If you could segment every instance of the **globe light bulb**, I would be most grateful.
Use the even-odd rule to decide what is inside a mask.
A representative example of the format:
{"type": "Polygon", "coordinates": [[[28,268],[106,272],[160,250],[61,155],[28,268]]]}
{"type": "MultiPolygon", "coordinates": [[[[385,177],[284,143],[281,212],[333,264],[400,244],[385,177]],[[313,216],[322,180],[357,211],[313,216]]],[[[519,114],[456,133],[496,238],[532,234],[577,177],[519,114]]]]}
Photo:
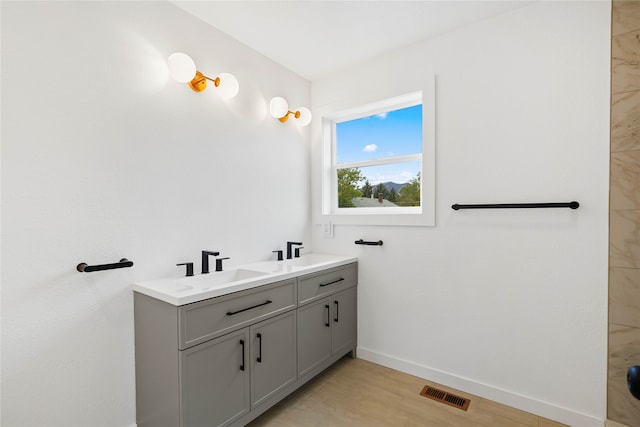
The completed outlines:
{"type": "Polygon", "coordinates": [[[168,66],[171,77],[177,81],[183,83],[188,83],[196,76],[196,66],[191,57],[184,53],[180,52],[177,52],[170,55],[168,59],[168,66]]]}
{"type": "Polygon", "coordinates": [[[288,112],[288,104],[284,98],[280,97],[273,97],[270,102],[270,114],[275,118],[281,118],[285,116],[288,112]]]}
{"type": "Polygon", "coordinates": [[[222,73],[218,75],[218,77],[220,82],[217,88],[220,96],[225,99],[229,99],[235,97],[239,91],[239,84],[237,78],[233,75],[229,73],[222,73]]]}
{"type": "Polygon", "coordinates": [[[300,114],[296,122],[297,124],[301,126],[305,126],[309,125],[312,119],[312,115],[309,109],[308,109],[304,107],[301,107],[297,110],[300,114]]]}

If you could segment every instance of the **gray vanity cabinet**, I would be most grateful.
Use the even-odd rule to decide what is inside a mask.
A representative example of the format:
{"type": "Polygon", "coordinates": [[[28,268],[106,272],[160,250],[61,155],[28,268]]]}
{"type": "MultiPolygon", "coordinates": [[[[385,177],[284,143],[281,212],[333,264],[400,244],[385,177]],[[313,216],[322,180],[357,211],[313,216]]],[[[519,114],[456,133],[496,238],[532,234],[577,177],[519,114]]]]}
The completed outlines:
{"type": "Polygon", "coordinates": [[[357,330],[357,301],[356,288],[354,287],[336,294],[332,297],[331,342],[332,354],[345,353],[351,348],[355,346],[357,330]]]}
{"type": "Polygon", "coordinates": [[[180,356],[181,382],[181,409],[183,426],[216,426],[227,425],[235,421],[296,380],[296,312],[292,311],[287,313],[182,351],[180,356]]]}
{"type": "Polygon", "coordinates": [[[180,352],[181,388],[180,392],[181,400],[181,426],[218,426],[230,423],[249,412],[250,408],[249,396],[250,380],[247,356],[249,341],[249,327],[238,331],[190,348],[180,352]]]}
{"type": "Polygon", "coordinates": [[[356,306],[357,264],[351,264],[328,269],[197,302],[176,306],[139,292],[134,292],[137,426],[142,427],[189,427],[244,426],[349,352],[355,358],[356,340],[356,306]]]}
{"type": "Polygon", "coordinates": [[[251,401],[251,409],[255,408],[282,390],[296,381],[296,311],[294,310],[271,319],[266,320],[250,327],[250,353],[251,401]]]}
{"type": "Polygon", "coordinates": [[[331,353],[331,337],[330,310],[331,298],[326,298],[319,301],[307,305],[298,309],[298,375],[302,376],[312,371],[317,367],[322,365],[329,360],[331,353]]]}
{"type": "Polygon", "coordinates": [[[299,306],[298,311],[298,377],[313,376],[338,358],[351,351],[354,358],[357,338],[357,269],[355,264],[325,272],[299,278],[298,287],[299,306]]]}
{"type": "Polygon", "coordinates": [[[268,407],[270,398],[283,392],[296,381],[296,328],[297,282],[295,278],[182,306],[175,306],[140,293],[134,293],[136,360],[137,426],[142,427],[207,427],[245,424],[252,416],[252,410],[261,406],[268,407]]]}

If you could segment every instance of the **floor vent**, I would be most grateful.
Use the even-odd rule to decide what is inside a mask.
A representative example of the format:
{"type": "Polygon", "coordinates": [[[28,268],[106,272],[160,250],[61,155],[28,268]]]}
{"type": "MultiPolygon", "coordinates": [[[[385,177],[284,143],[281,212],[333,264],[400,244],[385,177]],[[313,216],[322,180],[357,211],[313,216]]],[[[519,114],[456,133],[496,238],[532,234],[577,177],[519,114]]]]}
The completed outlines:
{"type": "Polygon", "coordinates": [[[434,388],[429,386],[425,386],[419,394],[430,399],[435,400],[454,407],[467,411],[471,400],[458,396],[454,395],[445,391],[434,388]]]}

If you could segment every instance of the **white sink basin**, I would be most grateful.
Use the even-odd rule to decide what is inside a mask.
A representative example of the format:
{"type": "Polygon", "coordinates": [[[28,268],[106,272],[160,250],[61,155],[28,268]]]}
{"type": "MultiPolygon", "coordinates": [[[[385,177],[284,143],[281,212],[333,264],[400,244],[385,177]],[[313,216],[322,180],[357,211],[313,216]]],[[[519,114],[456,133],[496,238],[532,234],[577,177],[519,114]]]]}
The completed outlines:
{"type": "Polygon", "coordinates": [[[212,272],[208,274],[196,276],[194,280],[192,280],[195,287],[203,290],[207,290],[212,288],[223,287],[233,283],[253,279],[267,274],[267,272],[266,272],[240,268],[237,269],[219,272],[212,272]]]}
{"type": "Polygon", "coordinates": [[[294,272],[317,266],[321,266],[335,261],[336,256],[324,254],[305,254],[298,258],[288,259],[277,261],[273,260],[250,264],[250,268],[271,273],[279,273],[294,272]]]}
{"type": "Polygon", "coordinates": [[[334,259],[331,255],[317,254],[309,254],[307,255],[303,255],[298,258],[294,258],[290,260],[286,260],[284,264],[291,265],[297,267],[304,267],[314,265],[319,265],[325,263],[330,262],[334,259]]]}
{"type": "Polygon", "coordinates": [[[269,274],[265,271],[260,271],[244,268],[238,268],[230,270],[174,279],[162,279],[134,284],[134,290],[144,293],[175,305],[185,304],[235,291],[239,288],[248,288],[269,274]]]}

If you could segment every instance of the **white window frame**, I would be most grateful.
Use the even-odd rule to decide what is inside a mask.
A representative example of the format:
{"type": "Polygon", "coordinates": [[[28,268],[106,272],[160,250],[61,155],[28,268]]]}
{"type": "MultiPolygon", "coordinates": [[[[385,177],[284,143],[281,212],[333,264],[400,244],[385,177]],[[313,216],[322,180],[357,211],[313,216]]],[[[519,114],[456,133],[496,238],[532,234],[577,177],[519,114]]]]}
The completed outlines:
{"type": "MultiPolygon", "coordinates": [[[[314,223],[319,224],[331,223],[337,225],[428,226],[435,226],[435,78],[431,75],[425,77],[421,85],[401,95],[386,93],[376,99],[364,97],[347,101],[341,101],[331,105],[327,105],[317,109],[317,114],[321,117],[320,134],[322,164],[321,169],[321,199],[317,210],[314,210],[314,223]],[[405,106],[422,104],[421,205],[420,207],[379,208],[337,208],[337,161],[335,147],[335,123],[376,114],[376,112],[388,111],[403,108],[403,101],[405,106]],[[416,97],[421,98],[421,102],[415,102],[416,97]]],[[[364,162],[354,162],[354,164],[364,165],[364,162]]],[[[388,162],[390,158],[385,158],[382,163],[388,162]]],[[[340,164],[341,169],[347,164],[340,164]]]]}

